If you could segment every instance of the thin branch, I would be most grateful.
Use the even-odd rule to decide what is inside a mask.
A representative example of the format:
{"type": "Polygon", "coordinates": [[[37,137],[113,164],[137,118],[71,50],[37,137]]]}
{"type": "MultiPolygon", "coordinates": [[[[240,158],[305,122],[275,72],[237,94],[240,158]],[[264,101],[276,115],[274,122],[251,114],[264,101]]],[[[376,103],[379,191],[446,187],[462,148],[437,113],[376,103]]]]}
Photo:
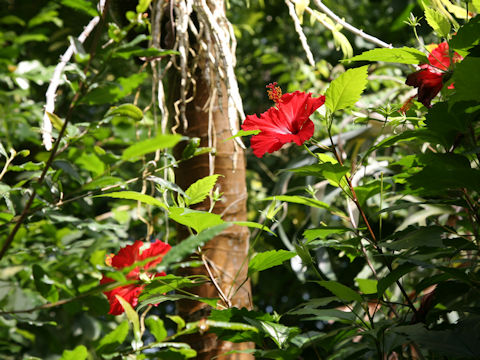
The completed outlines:
{"type": "MultiPolygon", "coordinates": [[[[60,57],[60,61],[55,68],[52,78],[46,93],[46,102],[42,125],[42,132],[43,144],[48,152],[52,149],[52,124],[48,115],[48,113],[54,113],[55,107],[55,100],[57,89],[60,84],[61,77],[64,69],[75,51],[75,46],[72,39],[69,46],[64,54],[60,57]]],[[[78,41],[83,44],[87,38],[99,22],[100,22],[101,16],[97,16],[92,18],[81,34],[78,37],[78,41]]],[[[99,13],[103,14],[105,6],[106,0],[101,0],[99,4],[99,13]]]]}
{"type": "Polygon", "coordinates": [[[392,44],[388,44],[381,40],[373,36],[366,33],[362,30],[355,27],[346,22],[338,16],[325,5],[323,4],[321,0],[314,0],[314,2],[319,9],[336,22],[341,25],[347,30],[360,37],[374,44],[384,48],[393,48],[392,44]]]}
{"type": "Polygon", "coordinates": [[[286,5],[287,4],[289,11],[289,13],[294,23],[295,29],[299,37],[302,46],[306,54],[308,60],[311,66],[315,66],[315,61],[313,57],[313,55],[309,47],[306,37],[304,33],[299,19],[296,13],[295,8],[291,1],[289,0],[285,0],[286,5]]]}
{"type": "Polygon", "coordinates": [[[208,260],[203,253],[201,255],[202,261],[207,271],[211,281],[215,287],[219,295],[227,306],[228,308],[232,308],[232,304],[228,297],[225,295],[221,288],[218,284],[214,277],[208,264],[208,260]]]}

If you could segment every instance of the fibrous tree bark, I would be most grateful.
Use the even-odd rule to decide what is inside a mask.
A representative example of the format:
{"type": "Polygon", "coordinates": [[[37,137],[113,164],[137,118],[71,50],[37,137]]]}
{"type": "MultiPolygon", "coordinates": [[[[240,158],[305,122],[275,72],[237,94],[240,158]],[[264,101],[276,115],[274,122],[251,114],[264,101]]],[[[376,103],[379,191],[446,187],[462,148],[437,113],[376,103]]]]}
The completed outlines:
{"type": "MultiPolygon", "coordinates": [[[[244,117],[242,106],[233,69],[235,64],[235,41],[232,29],[225,15],[225,5],[223,0],[193,0],[162,2],[158,0],[154,6],[153,19],[153,40],[180,53],[166,65],[153,71],[158,75],[159,106],[164,114],[168,111],[170,115],[172,131],[191,137],[200,138],[200,146],[215,148],[215,153],[201,155],[181,163],[176,171],[176,182],[184,189],[200,178],[214,174],[220,174],[216,187],[222,196],[213,209],[214,213],[221,214],[224,221],[246,221],[246,203],[245,162],[242,143],[234,140],[224,141],[237,131],[239,119],[244,117]],[[168,72],[166,97],[163,97],[163,86],[159,76],[168,72]]],[[[249,245],[249,232],[246,228],[235,225],[228,228],[206,244],[198,255],[205,266],[181,270],[184,275],[203,274],[211,281],[191,291],[202,297],[220,297],[219,305],[223,307],[251,308],[251,295],[250,284],[247,278],[247,257],[249,245]]],[[[232,350],[243,350],[254,347],[249,343],[236,344],[218,340],[214,334],[207,332],[190,336],[187,340],[198,353],[197,359],[253,359],[253,355],[240,353],[221,355],[232,350]]],[[[178,313],[188,321],[196,321],[208,316],[209,310],[204,303],[186,301],[179,303],[178,313]]],[[[208,200],[196,206],[197,210],[209,211],[210,204],[208,200]]],[[[179,236],[183,235],[180,227],[179,236]]]]}

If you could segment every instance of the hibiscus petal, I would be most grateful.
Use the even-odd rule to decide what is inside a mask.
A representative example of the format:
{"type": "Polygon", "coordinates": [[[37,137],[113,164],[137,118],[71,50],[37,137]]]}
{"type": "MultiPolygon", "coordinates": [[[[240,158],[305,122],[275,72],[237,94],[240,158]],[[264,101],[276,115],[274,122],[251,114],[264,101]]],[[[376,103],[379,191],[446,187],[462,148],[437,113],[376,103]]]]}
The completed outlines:
{"type": "Polygon", "coordinates": [[[260,134],[253,136],[251,142],[254,153],[257,157],[262,157],[267,152],[271,153],[280,149],[283,144],[291,142],[301,145],[313,136],[314,128],[314,124],[309,118],[311,114],[325,102],[325,97],[321,96],[316,98],[312,98],[310,93],[296,91],[293,93],[288,93],[283,95],[280,101],[276,105],[260,115],[260,119],[257,115],[248,115],[245,120],[242,126],[242,130],[252,130],[257,129],[262,130],[260,134]]]}
{"type": "Polygon", "coordinates": [[[251,138],[251,145],[254,153],[257,157],[261,158],[266,152],[272,153],[278,150],[282,147],[284,143],[280,142],[274,135],[273,133],[263,132],[251,138]]]}
{"type": "Polygon", "coordinates": [[[144,260],[150,258],[155,257],[157,258],[147,263],[144,267],[145,270],[157,265],[162,261],[164,255],[171,249],[170,245],[159,240],[154,241],[156,242],[151,243],[149,248],[143,250],[139,257],[139,260],[144,260]]]}
{"type": "Polygon", "coordinates": [[[406,84],[418,88],[418,101],[425,105],[426,107],[430,107],[432,99],[439,93],[443,86],[443,80],[442,82],[443,73],[433,72],[428,69],[423,69],[409,75],[406,80],[406,84]]]}
{"type": "Polygon", "coordinates": [[[133,308],[138,304],[138,298],[144,286],[130,285],[119,287],[107,293],[105,293],[109,301],[110,305],[110,309],[109,314],[114,315],[119,315],[124,312],[124,308],[118,300],[116,296],[118,295],[128,302],[133,308]]]}
{"type": "Polygon", "coordinates": [[[136,241],[134,244],[125,246],[124,248],[120,249],[119,253],[112,258],[112,266],[119,269],[130,266],[134,263],[139,260],[139,250],[143,245],[143,241],[136,241]]]}

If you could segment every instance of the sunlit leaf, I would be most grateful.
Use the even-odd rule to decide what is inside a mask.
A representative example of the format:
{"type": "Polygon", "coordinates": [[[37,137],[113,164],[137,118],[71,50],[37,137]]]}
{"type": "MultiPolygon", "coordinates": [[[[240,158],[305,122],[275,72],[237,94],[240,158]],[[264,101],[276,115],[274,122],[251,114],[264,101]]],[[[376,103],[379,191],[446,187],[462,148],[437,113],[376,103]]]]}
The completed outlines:
{"type": "Polygon", "coordinates": [[[155,136],[157,137],[141,141],[129,147],[124,151],[122,155],[122,159],[132,161],[144,155],[163,149],[172,148],[181,140],[182,136],[175,134],[163,134],[155,136]]]}
{"type": "Polygon", "coordinates": [[[187,206],[188,206],[202,202],[212,190],[216,183],[218,178],[220,175],[219,174],[208,176],[198,180],[194,183],[185,191],[186,195],[185,201],[187,206]]]}
{"type": "Polygon", "coordinates": [[[290,259],[297,254],[294,252],[283,250],[272,250],[267,252],[256,253],[249,263],[248,267],[248,271],[249,275],[261,271],[280,265],[285,261],[290,259]]]}
{"type": "Polygon", "coordinates": [[[413,64],[428,63],[428,60],[425,54],[418,50],[413,48],[404,47],[400,48],[395,48],[391,49],[385,48],[379,48],[367,51],[363,53],[347,60],[351,61],[367,61],[378,62],[376,61],[409,64],[413,64]]]}
{"type": "Polygon", "coordinates": [[[167,209],[166,205],[161,201],[151,196],[144,194],[132,191],[122,191],[120,192],[113,192],[105,194],[98,195],[94,197],[109,197],[113,198],[122,199],[135,200],[149,205],[156,206],[167,209]]]}
{"type": "Polygon", "coordinates": [[[338,110],[344,109],[354,105],[359,100],[361,95],[367,84],[367,66],[363,66],[358,68],[350,69],[340,75],[338,78],[331,82],[325,94],[325,105],[332,113],[338,110]]]}

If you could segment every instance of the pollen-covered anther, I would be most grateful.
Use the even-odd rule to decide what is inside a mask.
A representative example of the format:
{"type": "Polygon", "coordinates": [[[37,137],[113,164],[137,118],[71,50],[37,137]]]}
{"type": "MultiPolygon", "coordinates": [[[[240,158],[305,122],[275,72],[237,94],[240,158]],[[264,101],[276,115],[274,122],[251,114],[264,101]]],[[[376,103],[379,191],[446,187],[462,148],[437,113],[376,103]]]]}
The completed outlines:
{"type": "Polygon", "coordinates": [[[265,87],[268,89],[267,92],[269,99],[270,99],[276,103],[276,104],[281,102],[282,95],[282,91],[280,87],[279,87],[277,82],[274,82],[269,84],[265,87]]]}
{"type": "Polygon", "coordinates": [[[115,255],[116,254],[111,253],[111,254],[106,255],[105,260],[105,264],[108,266],[112,266],[112,260],[115,255]]]}

